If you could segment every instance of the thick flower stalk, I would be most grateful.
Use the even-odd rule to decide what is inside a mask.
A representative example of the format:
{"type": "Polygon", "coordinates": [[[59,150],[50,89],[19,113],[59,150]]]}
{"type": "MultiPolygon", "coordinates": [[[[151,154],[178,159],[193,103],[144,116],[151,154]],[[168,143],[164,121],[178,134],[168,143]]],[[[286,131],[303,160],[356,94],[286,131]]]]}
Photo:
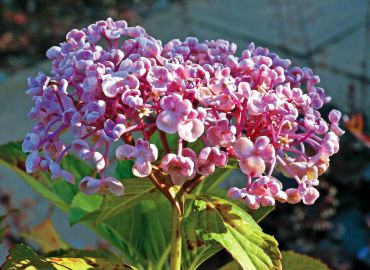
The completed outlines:
{"type": "Polygon", "coordinates": [[[139,26],[129,27],[125,21],[115,21],[109,19],[91,25],[81,30],[73,30],[67,34],[66,41],[49,49],[45,55],[53,61],[50,74],[39,73],[36,77],[29,78],[27,94],[32,97],[34,104],[28,116],[38,122],[24,140],[23,151],[29,153],[26,162],[26,168],[29,173],[39,170],[50,171],[53,178],[61,177],[70,182],[74,181],[72,174],[60,167],[61,160],[69,152],[74,152],[81,159],[92,163],[97,173],[97,177],[87,176],[78,180],[81,190],[88,194],[97,193],[119,195],[124,195],[124,179],[118,180],[108,174],[107,169],[113,158],[134,160],[132,173],[138,177],[150,177],[160,189],[170,185],[165,178],[177,186],[193,187],[184,190],[189,191],[205,176],[211,176],[217,167],[224,167],[232,160],[236,160],[245,176],[245,186],[231,188],[228,193],[230,197],[242,200],[251,208],[274,205],[276,201],[311,204],[319,197],[317,177],[328,169],[330,157],[339,150],[339,138],[344,132],[338,127],[341,115],[336,109],[329,113],[329,123],[322,118],[319,109],[331,100],[317,84],[321,81],[309,68],[291,67],[291,60],[284,59],[264,48],[257,47],[252,43],[242,50],[241,55],[236,55],[236,44],[223,40],[199,42],[196,38],[189,37],[182,41],[176,39],[164,44],[149,35],[139,26]],[[285,189],[283,182],[278,180],[274,171],[279,171],[296,182],[296,187],[285,189]],[[165,153],[159,155],[158,146],[151,143],[150,139],[155,133],[159,133],[165,153]],[[176,149],[171,148],[167,140],[167,134],[177,134],[178,142],[176,149]],[[201,141],[203,148],[197,152],[191,149],[191,143],[201,141]],[[116,157],[108,156],[115,149],[116,157]]]}

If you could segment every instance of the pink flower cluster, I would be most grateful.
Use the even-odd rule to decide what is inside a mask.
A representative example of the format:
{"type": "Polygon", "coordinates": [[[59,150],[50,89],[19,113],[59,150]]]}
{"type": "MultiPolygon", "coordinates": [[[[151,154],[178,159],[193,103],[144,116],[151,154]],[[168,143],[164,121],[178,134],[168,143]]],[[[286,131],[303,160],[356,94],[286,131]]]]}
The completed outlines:
{"type": "Polygon", "coordinates": [[[121,196],[124,190],[122,182],[106,174],[111,160],[109,155],[112,145],[116,150],[116,159],[134,160],[132,171],[136,177],[146,177],[151,174],[154,168],[169,176],[174,185],[182,185],[198,177],[211,175],[217,167],[225,167],[230,159],[236,159],[246,178],[245,188],[230,188],[229,197],[243,200],[251,209],[274,204],[276,199],[281,202],[313,204],[319,195],[317,177],[327,170],[330,157],[339,150],[339,137],[344,133],[339,127],[340,111],[333,110],[329,116],[330,126],[322,117],[318,109],[331,100],[318,85],[320,79],[308,68],[291,67],[291,62],[264,48],[257,47],[252,43],[242,50],[241,55],[236,55],[236,44],[223,40],[200,42],[191,36],[183,41],[176,39],[164,44],[150,36],[139,26],[129,27],[126,22],[108,19],[91,25],[81,30],[73,30],[67,34],[66,41],[49,49],[46,54],[52,61],[51,74],[38,73],[37,77],[29,78],[27,94],[32,96],[34,104],[28,116],[38,122],[26,136],[23,145],[23,151],[29,153],[26,162],[27,171],[31,173],[39,169],[49,171],[54,179],[61,177],[70,182],[74,181],[72,174],[62,169],[59,163],[68,152],[73,151],[83,160],[90,161],[98,173],[98,179],[86,175],[80,182],[80,188],[87,193],[110,193],[121,196]],[[283,189],[283,184],[272,175],[275,170],[298,182],[296,188],[283,189]],[[150,143],[150,137],[159,132],[166,153],[160,156],[156,145],[150,143]],[[178,146],[173,154],[168,146],[166,134],[177,134],[178,146]],[[192,143],[198,141],[204,146],[196,152],[191,147],[192,143]],[[64,135],[68,129],[71,135],[64,135]]]}

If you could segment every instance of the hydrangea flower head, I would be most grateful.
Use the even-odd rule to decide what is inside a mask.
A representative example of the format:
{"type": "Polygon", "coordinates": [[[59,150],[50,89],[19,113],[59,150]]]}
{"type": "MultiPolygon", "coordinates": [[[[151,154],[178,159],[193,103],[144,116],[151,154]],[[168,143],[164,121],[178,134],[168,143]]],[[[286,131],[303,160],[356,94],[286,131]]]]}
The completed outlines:
{"type": "Polygon", "coordinates": [[[245,187],[240,188],[234,187],[229,190],[229,196],[243,201],[252,209],[281,202],[312,204],[319,197],[317,177],[327,170],[330,157],[339,150],[339,138],[344,132],[339,128],[341,113],[336,110],[330,111],[328,124],[318,110],[331,99],[319,85],[320,79],[310,68],[291,67],[291,60],[281,58],[266,48],[257,47],[252,43],[243,49],[240,55],[236,55],[236,44],[221,39],[201,42],[191,36],[182,41],[174,39],[165,44],[149,35],[141,26],[131,27],[126,22],[106,19],[79,30],[74,29],[67,34],[66,41],[49,49],[45,54],[53,63],[49,74],[40,73],[29,80],[27,94],[31,96],[34,104],[29,114],[37,123],[24,139],[23,151],[29,154],[26,161],[27,172],[31,173],[37,170],[50,171],[53,178],[63,177],[70,182],[74,181],[72,174],[61,167],[60,162],[67,153],[73,151],[82,159],[91,163],[98,174],[78,179],[81,190],[88,194],[97,193],[123,195],[125,179],[117,179],[108,175],[108,168],[115,158],[135,161],[131,171],[138,177],[158,178],[162,185],[184,186],[206,176],[212,176],[217,167],[226,167],[229,161],[236,161],[245,177],[245,187]],[[286,177],[293,178],[298,186],[285,189],[283,180],[275,172],[280,172],[286,177]],[[169,146],[168,136],[176,136],[177,147],[169,146]],[[152,136],[160,136],[161,145],[151,143],[152,136]],[[68,141],[61,135],[68,131],[74,139],[68,141]],[[191,150],[193,142],[202,146],[195,151],[191,150]],[[109,155],[113,147],[116,156],[109,155]]]}

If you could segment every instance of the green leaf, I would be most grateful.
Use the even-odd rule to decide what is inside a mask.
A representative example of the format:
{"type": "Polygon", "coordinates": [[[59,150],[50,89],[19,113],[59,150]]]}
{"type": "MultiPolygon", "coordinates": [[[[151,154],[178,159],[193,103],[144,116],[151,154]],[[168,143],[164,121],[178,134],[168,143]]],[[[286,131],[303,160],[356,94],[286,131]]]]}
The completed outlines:
{"type": "Polygon", "coordinates": [[[261,206],[261,207],[251,213],[251,215],[256,222],[258,223],[262,221],[267,215],[275,209],[275,207],[274,206],[270,206],[264,207],[261,206]]]}
{"type": "Polygon", "coordinates": [[[106,251],[102,252],[98,251],[77,251],[73,250],[62,253],[60,257],[46,257],[40,256],[32,251],[29,247],[22,245],[17,245],[9,251],[9,255],[6,262],[1,267],[1,269],[6,270],[22,269],[29,270],[41,269],[44,270],[63,270],[67,269],[76,270],[88,270],[92,269],[103,270],[120,270],[135,269],[120,261],[118,258],[106,251]]]}
{"type": "Polygon", "coordinates": [[[296,253],[292,251],[283,251],[282,254],[282,265],[284,270],[330,270],[327,265],[318,260],[308,256],[301,254],[296,253]]]}
{"type": "MultiPolygon", "coordinates": [[[[77,187],[61,181],[57,180],[52,181],[47,173],[40,172],[30,175],[26,173],[24,164],[26,156],[21,149],[21,143],[10,143],[0,147],[0,163],[6,166],[14,171],[39,194],[50,201],[70,215],[70,222],[73,223],[80,221],[85,221],[85,224],[93,229],[113,245],[122,251],[128,261],[132,262],[144,269],[149,269],[158,265],[157,269],[164,269],[168,268],[167,261],[167,256],[170,250],[169,241],[171,225],[170,222],[170,205],[163,196],[154,197],[146,196],[145,190],[147,191],[153,187],[152,182],[142,179],[125,179],[124,184],[126,188],[127,196],[122,203],[118,212],[110,217],[105,219],[103,223],[96,224],[96,222],[89,220],[88,217],[95,217],[102,205],[103,196],[98,195],[88,196],[79,192],[76,195],[77,187]],[[148,200],[148,204],[139,200],[131,200],[134,195],[139,193],[143,195],[142,199],[146,199],[147,197],[156,198],[156,202],[148,200]]],[[[65,168],[73,171],[73,168],[68,166],[77,166],[74,172],[77,176],[76,179],[86,173],[90,173],[89,166],[81,165],[81,173],[79,176],[80,161],[75,160],[71,162],[64,163],[65,168]]],[[[111,200],[114,196],[105,196],[105,199],[111,200]]],[[[110,208],[115,205],[109,204],[110,208]]],[[[111,203],[117,203],[112,200],[111,203]]]]}
{"type": "Polygon", "coordinates": [[[51,269],[55,269],[52,263],[45,260],[45,259],[41,258],[28,247],[22,244],[20,244],[10,249],[9,254],[6,261],[0,268],[4,270],[27,269],[27,270],[36,269],[44,269],[46,270],[51,269]]]}
{"type": "Polygon", "coordinates": [[[70,172],[73,174],[76,180],[76,187],[82,178],[86,176],[90,176],[93,174],[93,170],[88,164],[84,162],[72,155],[68,155],[64,157],[63,158],[61,162],[61,168],[70,172]]]}
{"type": "Polygon", "coordinates": [[[78,188],[75,186],[63,180],[55,180],[55,181],[51,183],[51,191],[52,191],[59,196],[60,199],[64,202],[69,205],[71,204],[74,197],[77,193],[78,192],[78,188]]]}
{"type": "Polygon", "coordinates": [[[115,170],[115,177],[118,179],[122,179],[131,178],[135,177],[132,172],[132,168],[134,164],[134,161],[132,160],[117,160],[117,162],[115,170]]]}
{"type": "Polygon", "coordinates": [[[198,235],[196,231],[198,226],[196,217],[194,217],[194,200],[185,200],[185,209],[187,209],[183,222],[183,242],[182,267],[183,269],[194,270],[198,268],[202,263],[222,249],[222,245],[215,243],[205,243],[203,239],[198,235]]]}
{"type": "Polygon", "coordinates": [[[99,209],[101,205],[103,200],[103,196],[101,195],[93,194],[95,195],[88,195],[82,192],[78,192],[76,196],[75,195],[71,204],[71,208],[69,217],[69,221],[71,225],[75,224],[83,219],[86,215],[99,209]]]}
{"type": "Polygon", "coordinates": [[[144,200],[156,200],[161,196],[158,190],[152,183],[149,179],[145,178],[137,178],[133,179],[128,179],[124,180],[125,192],[124,196],[117,197],[113,196],[106,196],[99,210],[96,214],[96,223],[102,222],[105,220],[115,216],[127,210],[131,207],[136,205],[144,200]]]}
{"type": "Polygon", "coordinates": [[[163,196],[155,201],[149,200],[143,201],[123,212],[119,215],[104,221],[101,233],[123,252],[129,263],[143,269],[168,269],[168,257],[170,249],[171,223],[171,205],[163,196]]]}
{"type": "Polygon", "coordinates": [[[187,148],[192,148],[190,149],[194,150],[198,155],[202,148],[203,149],[205,147],[205,143],[201,140],[196,140],[195,142],[189,143],[188,142],[187,148]]]}
{"type": "Polygon", "coordinates": [[[207,193],[211,192],[216,189],[217,189],[221,182],[225,180],[225,178],[229,176],[229,175],[233,169],[227,168],[217,168],[214,173],[204,179],[198,186],[195,190],[194,193],[198,194],[203,193],[207,193]]]}
{"type": "Polygon", "coordinates": [[[19,142],[11,142],[0,146],[0,159],[9,164],[23,168],[25,168],[24,164],[25,158],[26,160],[26,155],[23,153],[21,143],[19,142]]]}
{"type": "Polygon", "coordinates": [[[232,261],[228,263],[217,270],[242,270],[242,269],[239,263],[234,260],[235,261],[232,261]]]}
{"type": "MultiPolygon", "coordinates": [[[[232,202],[220,198],[202,195],[190,195],[195,200],[192,214],[188,219],[192,220],[187,225],[186,231],[195,231],[194,235],[199,239],[208,243],[222,245],[234,258],[240,264],[243,269],[254,270],[276,270],[281,269],[281,255],[278,249],[278,243],[272,236],[265,234],[251,216],[244,210],[232,202]]],[[[193,241],[187,232],[187,241],[193,241]]]]}
{"type": "Polygon", "coordinates": [[[49,252],[60,249],[66,249],[70,247],[61,239],[59,234],[56,230],[50,219],[45,219],[42,223],[28,230],[21,233],[21,236],[29,240],[35,241],[43,252],[49,252]]]}

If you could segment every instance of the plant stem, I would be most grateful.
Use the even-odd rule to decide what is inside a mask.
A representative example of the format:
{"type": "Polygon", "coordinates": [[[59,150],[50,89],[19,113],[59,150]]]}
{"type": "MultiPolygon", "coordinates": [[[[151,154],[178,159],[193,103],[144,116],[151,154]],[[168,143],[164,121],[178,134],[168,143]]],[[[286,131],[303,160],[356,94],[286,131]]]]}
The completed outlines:
{"type": "Polygon", "coordinates": [[[166,133],[162,132],[164,131],[159,130],[160,138],[163,145],[164,149],[166,153],[170,153],[171,152],[169,146],[168,141],[166,135],[166,133]]]}
{"type": "MultiPolygon", "coordinates": [[[[173,270],[181,270],[181,259],[182,237],[182,229],[183,211],[179,212],[177,208],[174,205],[172,208],[172,236],[171,243],[170,264],[170,269],[173,270]]],[[[180,203],[183,204],[184,199],[183,194],[181,194],[180,203]]]]}

